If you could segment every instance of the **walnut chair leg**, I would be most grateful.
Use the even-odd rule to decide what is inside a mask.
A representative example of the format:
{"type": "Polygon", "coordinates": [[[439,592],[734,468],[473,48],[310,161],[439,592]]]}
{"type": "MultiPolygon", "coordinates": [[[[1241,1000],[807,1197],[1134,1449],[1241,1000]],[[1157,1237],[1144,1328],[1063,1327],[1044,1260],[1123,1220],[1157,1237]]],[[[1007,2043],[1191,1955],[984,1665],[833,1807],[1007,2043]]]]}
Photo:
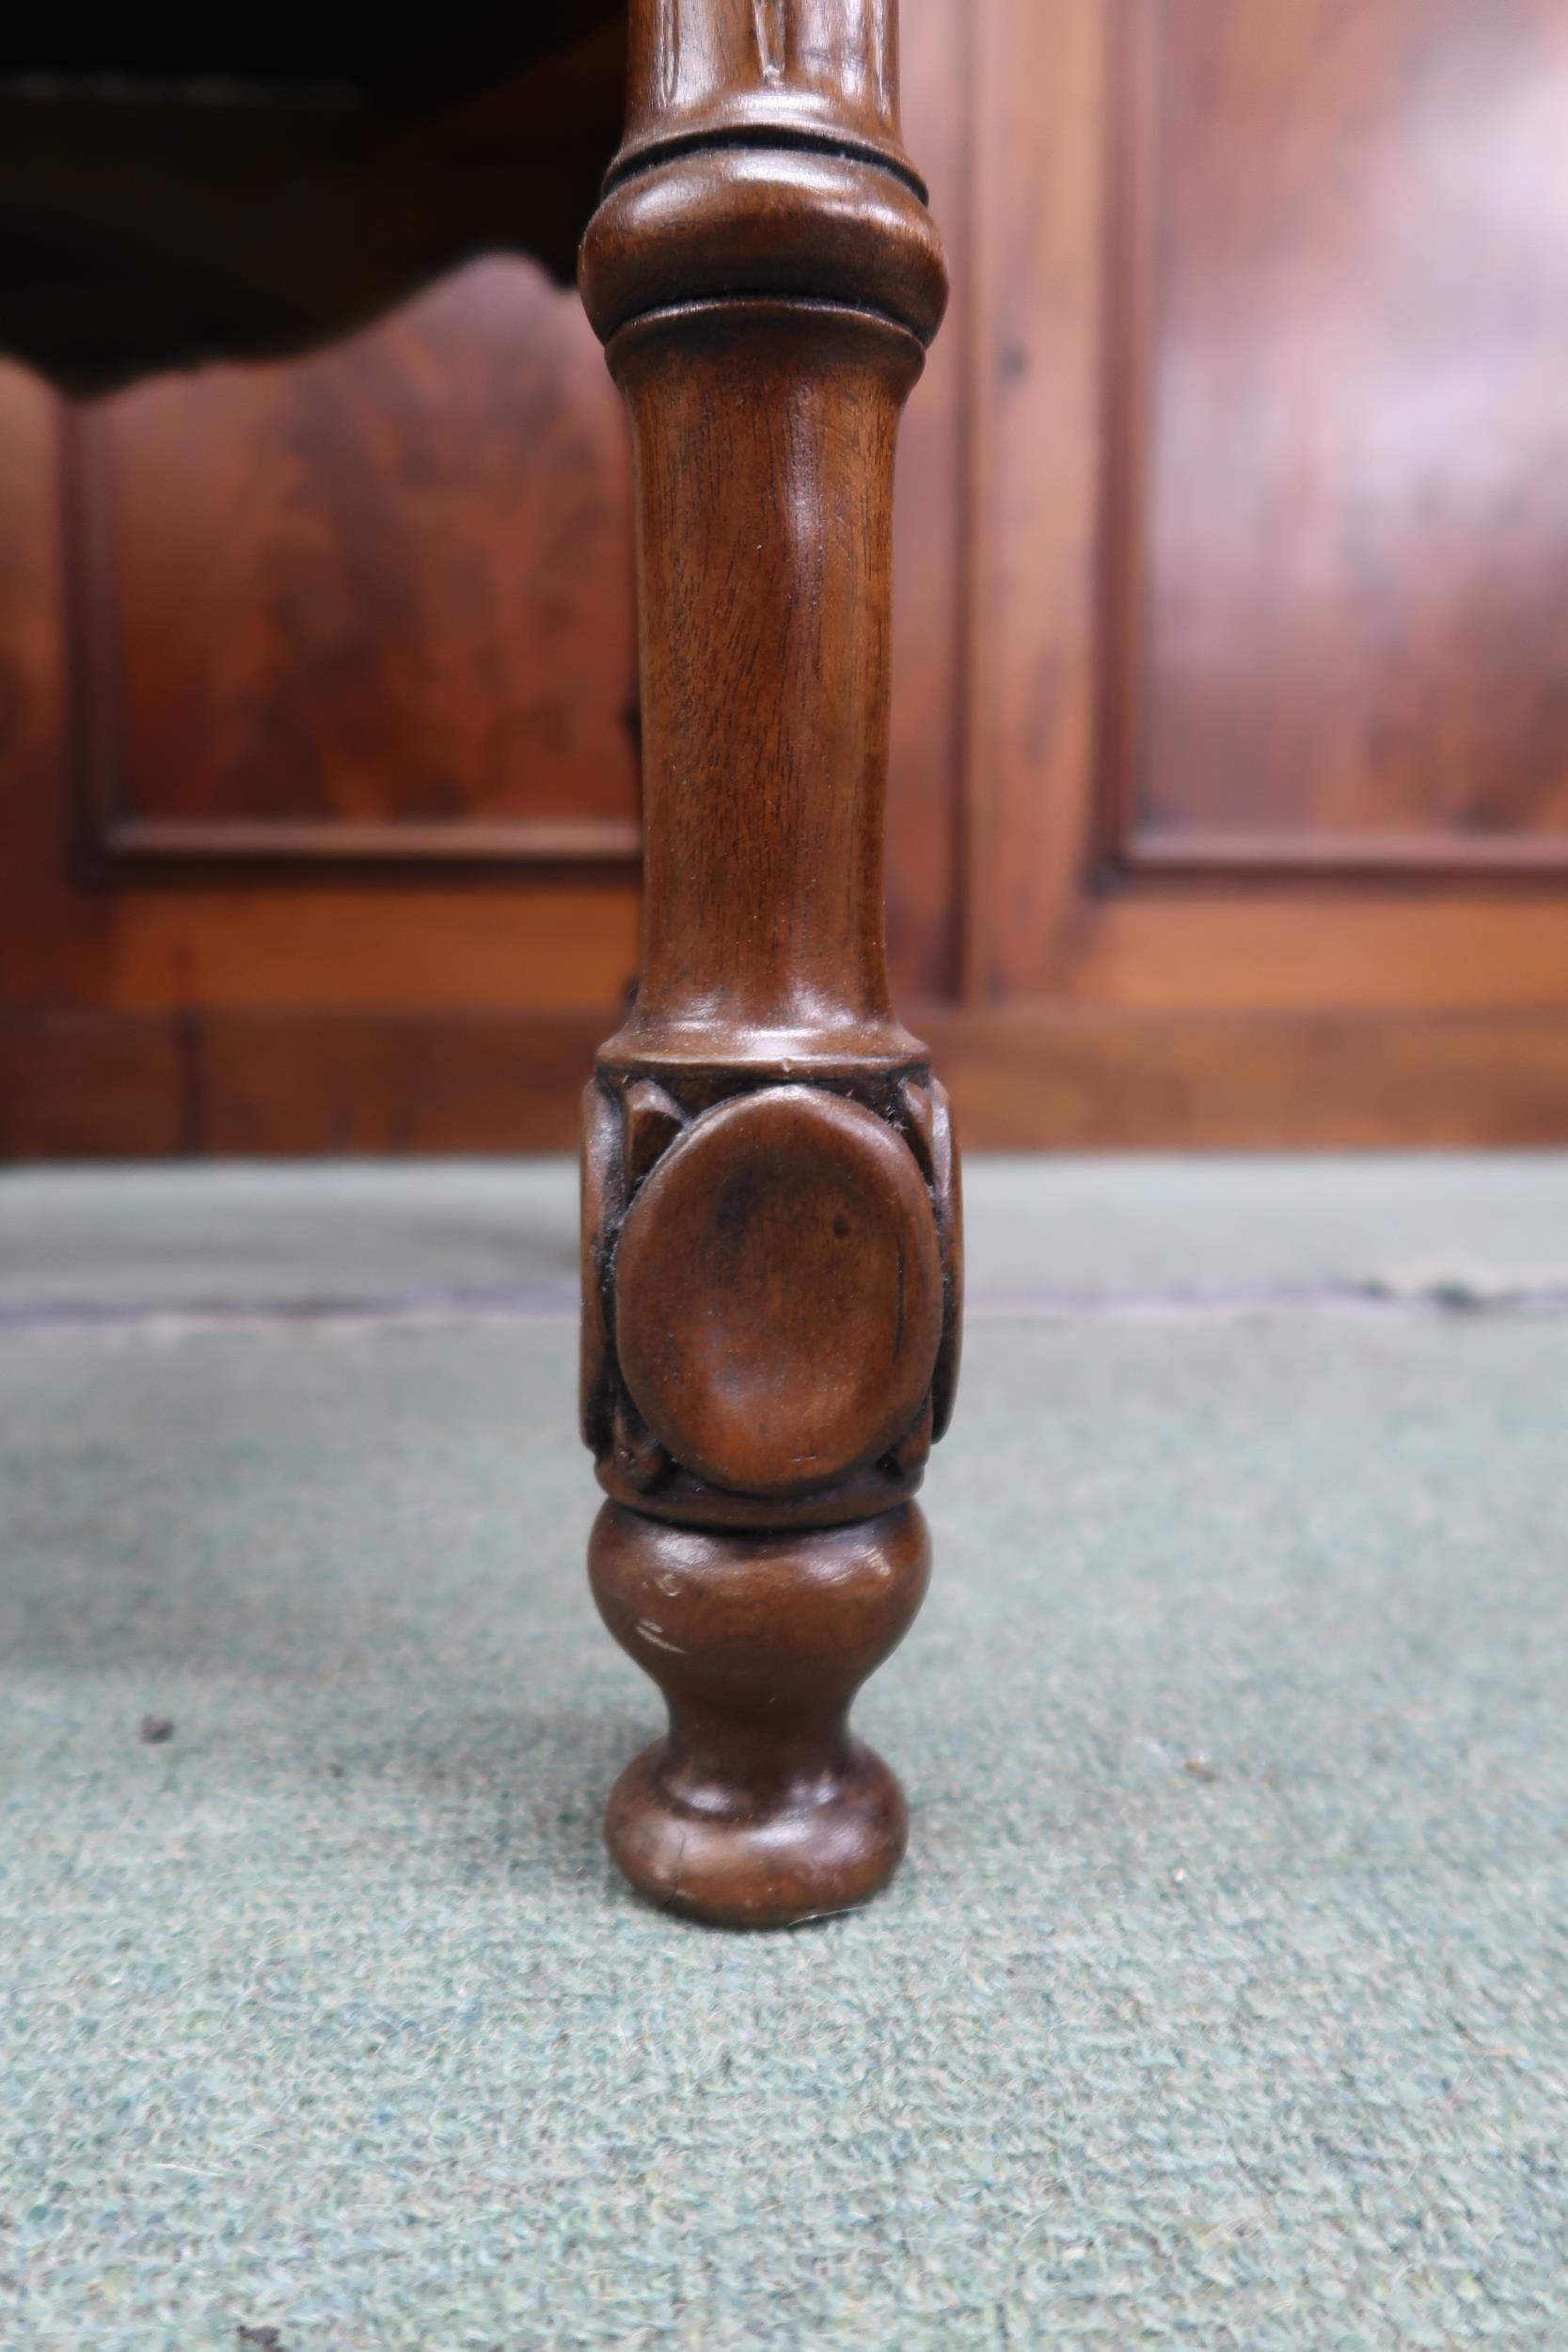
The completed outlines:
{"type": "Polygon", "coordinates": [[[942,252],[896,126],[893,0],[633,0],[627,133],[581,251],[583,298],[628,407],[636,469],[645,812],[644,938],[638,997],[585,1095],[582,1424],[608,1498],[590,1548],[594,1593],[610,1629],[665,1692],[670,1733],[626,1770],[610,1799],[607,1836],[620,1867],[653,1900],[721,1924],[779,1926],[854,1906],[882,1885],[904,1851],[906,1811],[895,1779],[847,1730],[852,1694],[909,1629],[925,1591],[930,1552],[914,1492],[951,1408],[958,1349],[961,1274],[957,1163],[944,1093],[889,1002],[882,922],[892,475],[897,420],[946,298],[942,252]]]}

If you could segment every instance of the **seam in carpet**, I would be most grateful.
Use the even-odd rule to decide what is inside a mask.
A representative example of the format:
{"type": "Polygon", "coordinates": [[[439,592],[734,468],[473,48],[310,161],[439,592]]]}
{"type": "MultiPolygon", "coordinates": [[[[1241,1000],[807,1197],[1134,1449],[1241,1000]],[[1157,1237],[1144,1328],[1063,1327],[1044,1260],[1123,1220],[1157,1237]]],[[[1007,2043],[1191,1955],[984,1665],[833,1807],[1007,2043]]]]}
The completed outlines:
{"type": "MultiPolygon", "coordinates": [[[[972,1289],[965,1302],[970,1322],[1045,1322],[1222,1323],[1268,1318],[1338,1318],[1385,1315],[1548,1317],[1568,1313],[1568,1279],[1525,1280],[1440,1270],[1296,1283],[1175,1284],[1117,1289],[1049,1285],[972,1289]]],[[[175,1339],[218,1330],[356,1330],[463,1325],[567,1325],[578,1318],[577,1288],[563,1283],[541,1282],[513,1286],[443,1288],[277,1298],[235,1296],[187,1302],[22,1300],[0,1304],[0,1337],[103,1336],[175,1339]]]]}

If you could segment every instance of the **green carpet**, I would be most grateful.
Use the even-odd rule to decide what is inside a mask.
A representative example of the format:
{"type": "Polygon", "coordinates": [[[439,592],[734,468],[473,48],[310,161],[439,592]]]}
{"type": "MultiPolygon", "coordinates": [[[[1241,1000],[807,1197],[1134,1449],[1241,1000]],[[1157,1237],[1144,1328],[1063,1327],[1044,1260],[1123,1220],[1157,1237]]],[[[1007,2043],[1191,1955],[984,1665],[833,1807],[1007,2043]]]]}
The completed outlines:
{"type": "Polygon", "coordinates": [[[895,1888],[867,1913],[778,1938],[718,1935],[644,1909],[602,1859],[597,1815],[613,1772],[656,1726],[655,1696],[598,1628],[580,1568],[594,1488],[571,1424],[573,1181],[563,1167],[22,1174],[0,1180],[0,2333],[5,2352],[977,2352],[1181,2345],[1212,2352],[1568,2344],[1568,1162],[980,1164],[969,1183],[976,1300],[958,1420],[927,1481],[938,1568],[926,1613],[859,1712],[909,1787],[914,1846],[895,1888]]]}

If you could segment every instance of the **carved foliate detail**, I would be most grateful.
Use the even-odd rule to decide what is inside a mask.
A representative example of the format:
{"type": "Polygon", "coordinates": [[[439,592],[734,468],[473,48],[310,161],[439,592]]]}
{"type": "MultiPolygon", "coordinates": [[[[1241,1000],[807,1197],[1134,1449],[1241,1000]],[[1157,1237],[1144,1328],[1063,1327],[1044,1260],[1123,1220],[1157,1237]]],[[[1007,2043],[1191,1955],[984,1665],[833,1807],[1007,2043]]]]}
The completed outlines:
{"type": "Polygon", "coordinates": [[[933,1441],[940,1441],[950,1424],[956,1397],[961,1354],[964,1274],[960,1159],[947,1091],[940,1080],[931,1079],[928,1091],[931,1114],[929,1176],[942,1261],[945,1300],[943,1332],[933,1380],[933,1441]]]}
{"type": "Polygon", "coordinates": [[[637,1079],[626,1088],[623,1098],[624,1154],[626,1191],[629,1198],[685,1123],[685,1115],[679,1104],[655,1079],[637,1079]]]}
{"type": "Polygon", "coordinates": [[[649,1431],[629,1397],[623,1391],[615,1399],[612,1410],[610,1458],[613,1461],[619,1480],[641,1496],[652,1492],[670,1476],[673,1466],[669,1453],[649,1431]]]}
{"type": "Polygon", "coordinates": [[[607,1251],[618,1218],[624,1193],[620,1123],[613,1102],[596,1078],[584,1089],[580,1210],[581,1316],[579,1348],[579,1424],[583,1442],[598,1456],[610,1447],[615,1393],[609,1317],[607,1251]]]}

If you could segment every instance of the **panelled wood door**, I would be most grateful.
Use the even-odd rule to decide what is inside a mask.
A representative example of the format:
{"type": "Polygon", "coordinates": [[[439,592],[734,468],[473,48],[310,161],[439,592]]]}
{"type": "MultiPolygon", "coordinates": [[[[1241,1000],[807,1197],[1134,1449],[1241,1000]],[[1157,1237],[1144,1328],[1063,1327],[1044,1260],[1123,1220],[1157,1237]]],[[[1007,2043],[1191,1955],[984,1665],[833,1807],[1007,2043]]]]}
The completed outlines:
{"type": "Polygon", "coordinates": [[[1541,0],[987,0],[979,12],[974,194],[974,482],[964,976],[971,1118],[1021,1141],[1528,1141],[1568,1136],[1568,15],[1541,0]]]}
{"type": "MultiPolygon", "coordinates": [[[[904,0],[905,119],[949,245],[958,301],[909,408],[898,474],[889,932],[901,1007],[939,1051],[972,1144],[1409,1142],[1568,1139],[1568,16],[1538,0],[904,0]]],[[[72,412],[15,370],[0,378],[0,1141],[4,1152],[501,1148],[572,1141],[578,1088],[636,964],[636,722],[626,457],[617,404],[574,296],[500,257],[480,262],[350,342],[290,367],[210,371],[72,412]]]]}
{"type": "Polygon", "coordinates": [[[88,852],[117,881],[144,866],[202,882],[229,864],[308,872],[373,863],[384,868],[626,862],[638,851],[635,749],[626,723],[635,679],[630,578],[625,533],[626,465],[594,351],[585,348],[573,310],[518,261],[477,262],[381,326],[305,364],[160,381],[62,418],[69,568],[78,621],[71,700],[80,718],[88,852]]]}
{"type": "Polygon", "coordinates": [[[478,262],[381,325],[306,361],[166,378],[72,409],[14,369],[0,382],[3,641],[10,683],[5,747],[4,987],[11,1008],[9,1069],[0,1032],[0,1134],[21,1150],[333,1149],[464,1140],[473,1058],[444,1026],[451,1014],[527,1006],[529,1029],[487,1022],[479,1054],[527,1088],[634,968],[638,827],[627,462],[616,401],[577,303],[521,260],[478,262]]]}

